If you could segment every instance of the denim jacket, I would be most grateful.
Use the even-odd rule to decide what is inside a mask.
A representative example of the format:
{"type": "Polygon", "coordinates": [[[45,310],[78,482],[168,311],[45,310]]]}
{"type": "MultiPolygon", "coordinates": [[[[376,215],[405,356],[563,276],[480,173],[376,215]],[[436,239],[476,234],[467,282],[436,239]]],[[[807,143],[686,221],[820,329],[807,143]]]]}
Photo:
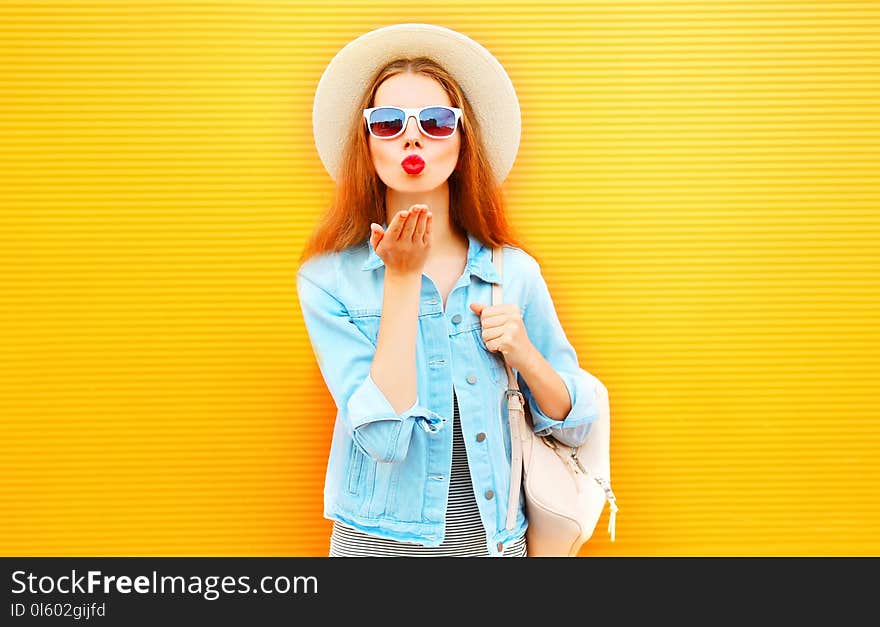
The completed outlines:
{"type": "Polygon", "coordinates": [[[536,403],[524,378],[513,368],[538,434],[552,433],[560,441],[575,446],[583,443],[597,414],[595,377],[579,366],[577,355],[563,331],[538,262],[521,248],[504,245],[503,282],[492,262],[490,249],[470,233],[466,268],[449,293],[444,311],[440,292],[429,276],[422,274],[416,351],[417,397],[413,406],[398,414],[371,377],[370,368],[375,352],[383,305],[384,264],[368,240],[345,250],[311,257],[297,271],[298,296],[308,334],[321,374],[338,408],[326,471],[324,490],[324,516],[374,535],[431,546],[440,545],[444,538],[453,442],[453,387],[456,393],[469,468],[490,556],[500,556],[505,545],[523,535],[527,526],[521,489],[519,510],[513,530],[505,528],[510,480],[510,436],[504,392],[508,383],[502,355],[486,349],[479,316],[470,309],[469,303],[491,304],[493,282],[503,283],[503,303],[518,303],[529,339],[566,383],[571,401],[571,412],[561,421],[548,417],[536,403]]]}

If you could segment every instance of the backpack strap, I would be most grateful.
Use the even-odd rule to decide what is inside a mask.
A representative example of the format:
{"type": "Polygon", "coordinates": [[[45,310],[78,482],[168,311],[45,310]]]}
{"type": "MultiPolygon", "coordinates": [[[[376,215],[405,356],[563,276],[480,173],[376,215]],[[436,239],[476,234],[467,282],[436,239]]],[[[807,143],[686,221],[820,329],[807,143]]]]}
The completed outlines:
{"type": "MultiPolygon", "coordinates": [[[[524,417],[524,398],[519,389],[517,380],[510,367],[505,360],[505,365],[508,381],[504,396],[507,402],[510,427],[511,453],[511,468],[506,527],[509,531],[514,528],[518,509],[522,477],[523,455],[520,429],[526,428],[524,417]]],[[[499,275],[503,277],[503,250],[501,246],[492,248],[492,261],[499,275]]],[[[492,289],[492,305],[502,304],[502,285],[494,282],[492,289]]]]}

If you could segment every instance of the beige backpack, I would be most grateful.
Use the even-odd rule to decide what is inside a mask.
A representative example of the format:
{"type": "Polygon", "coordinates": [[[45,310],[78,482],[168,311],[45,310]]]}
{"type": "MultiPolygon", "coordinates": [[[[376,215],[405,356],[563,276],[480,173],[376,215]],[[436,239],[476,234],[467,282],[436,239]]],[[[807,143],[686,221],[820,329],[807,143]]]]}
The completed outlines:
{"type": "MultiPolygon", "coordinates": [[[[531,424],[531,413],[519,388],[517,380],[510,366],[505,363],[508,381],[504,396],[507,402],[511,439],[511,480],[506,528],[513,529],[519,502],[520,486],[524,488],[527,521],[527,544],[529,557],[575,556],[592,535],[607,499],[610,509],[608,530],[614,542],[617,506],[610,479],[610,410],[607,388],[595,378],[599,417],[593,422],[585,442],[580,447],[570,447],[549,436],[540,436],[534,433],[531,424]]],[[[493,262],[501,277],[503,266],[502,247],[495,247],[492,252],[493,262]]],[[[502,287],[495,283],[492,292],[492,304],[502,303],[502,287]]]]}

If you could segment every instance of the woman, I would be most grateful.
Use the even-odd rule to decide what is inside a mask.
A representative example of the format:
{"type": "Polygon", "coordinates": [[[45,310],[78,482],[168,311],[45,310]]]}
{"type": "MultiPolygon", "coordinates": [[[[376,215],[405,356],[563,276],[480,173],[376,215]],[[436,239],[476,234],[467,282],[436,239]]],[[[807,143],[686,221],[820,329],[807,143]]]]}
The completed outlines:
{"type": "Polygon", "coordinates": [[[329,556],[526,556],[526,519],[520,494],[508,494],[511,475],[509,423],[503,401],[507,381],[504,361],[513,369],[537,431],[576,446],[584,441],[597,412],[594,377],[579,367],[575,351],[562,330],[538,262],[514,238],[505,216],[500,185],[512,165],[519,142],[519,106],[507,72],[484,47],[455,31],[427,24],[400,24],[372,31],[349,43],[332,59],[318,86],[313,113],[316,143],[325,166],[338,183],[335,201],[305,248],[296,280],[307,332],[324,379],[338,408],[325,480],[323,516],[334,521],[329,556]],[[491,250],[503,244],[504,280],[492,264],[491,250]],[[504,284],[504,304],[489,305],[494,281],[504,284]]]}

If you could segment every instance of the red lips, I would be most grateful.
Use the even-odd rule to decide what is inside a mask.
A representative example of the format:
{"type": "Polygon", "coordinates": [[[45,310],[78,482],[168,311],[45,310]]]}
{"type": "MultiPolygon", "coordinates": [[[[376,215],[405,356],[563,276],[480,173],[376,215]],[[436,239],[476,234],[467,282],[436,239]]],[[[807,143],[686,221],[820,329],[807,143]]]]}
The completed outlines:
{"type": "Polygon", "coordinates": [[[410,174],[418,174],[425,168],[425,162],[418,154],[411,154],[402,160],[401,165],[406,172],[410,174]]]}

